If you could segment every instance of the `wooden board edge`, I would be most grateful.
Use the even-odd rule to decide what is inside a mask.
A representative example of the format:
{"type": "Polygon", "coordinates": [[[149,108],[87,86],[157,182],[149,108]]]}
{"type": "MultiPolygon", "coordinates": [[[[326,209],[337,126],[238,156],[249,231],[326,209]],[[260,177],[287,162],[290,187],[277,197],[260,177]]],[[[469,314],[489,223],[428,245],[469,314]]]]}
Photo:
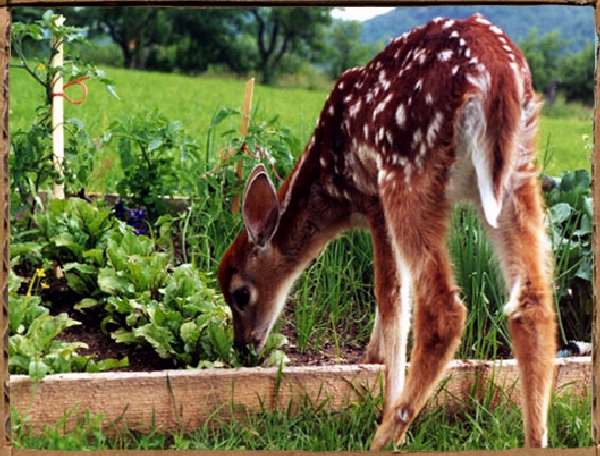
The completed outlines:
{"type": "MultiPolygon", "coordinates": [[[[276,368],[257,368],[190,370],[180,370],[140,373],[61,374],[49,376],[34,386],[27,376],[12,376],[11,381],[13,405],[33,429],[56,423],[68,410],[73,422],[87,410],[94,414],[103,414],[103,423],[108,432],[115,432],[123,425],[141,432],[147,431],[153,421],[158,431],[167,432],[192,430],[203,424],[208,417],[215,416],[225,419],[233,417],[243,418],[262,409],[284,409],[291,405],[293,411],[307,398],[312,404],[325,404],[328,408],[338,410],[356,401],[364,394],[380,394],[383,366],[367,365],[339,366],[287,367],[279,377],[276,368]]],[[[451,409],[461,407],[474,393],[481,397],[493,397],[491,406],[505,400],[519,402],[518,368],[514,360],[501,361],[453,361],[447,373],[447,377],[428,407],[446,406],[451,409]]],[[[582,396],[589,395],[591,361],[589,357],[556,359],[556,390],[582,396]]]]}

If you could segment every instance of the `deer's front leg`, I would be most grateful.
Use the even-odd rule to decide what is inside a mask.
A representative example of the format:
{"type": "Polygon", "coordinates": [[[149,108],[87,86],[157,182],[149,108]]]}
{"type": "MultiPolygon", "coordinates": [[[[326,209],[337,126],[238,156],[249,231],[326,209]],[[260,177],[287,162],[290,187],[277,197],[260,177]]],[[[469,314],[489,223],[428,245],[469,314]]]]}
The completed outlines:
{"type": "Polygon", "coordinates": [[[458,288],[454,282],[449,256],[445,243],[450,205],[438,193],[436,188],[402,193],[394,192],[394,180],[384,179],[380,191],[385,212],[386,223],[390,236],[397,266],[403,278],[401,295],[407,294],[404,276],[409,276],[414,287],[415,321],[413,325],[413,344],[406,383],[399,396],[388,401],[382,422],[378,428],[371,447],[372,450],[380,450],[392,441],[402,443],[409,425],[421,410],[458,346],[467,311],[458,297],[458,288]],[[415,208],[419,208],[418,217],[415,217],[415,208]]]}
{"type": "Polygon", "coordinates": [[[399,277],[402,271],[398,269],[383,219],[383,215],[371,219],[371,227],[373,243],[375,270],[375,291],[377,302],[377,311],[375,324],[367,350],[366,359],[370,362],[384,363],[386,367],[384,413],[399,396],[404,386],[406,363],[406,347],[410,325],[409,278],[399,277]],[[399,287],[402,279],[404,288],[399,287]]]}
{"type": "Polygon", "coordinates": [[[415,278],[415,321],[413,327],[413,348],[411,354],[411,363],[406,384],[399,397],[386,409],[382,423],[379,427],[372,443],[371,450],[379,450],[392,441],[402,443],[409,425],[421,410],[458,346],[465,318],[466,311],[458,297],[457,291],[452,283],[447,258],[443,255],[436,255],[436,259],[429,259],[419,266],[420,272],[415,278]]]}

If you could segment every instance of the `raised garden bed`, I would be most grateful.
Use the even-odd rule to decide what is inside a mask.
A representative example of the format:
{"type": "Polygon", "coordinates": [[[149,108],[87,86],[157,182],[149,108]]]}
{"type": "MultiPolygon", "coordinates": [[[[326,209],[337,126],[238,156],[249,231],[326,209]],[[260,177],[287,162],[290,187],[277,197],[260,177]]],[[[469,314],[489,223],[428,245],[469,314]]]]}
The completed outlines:
{"type": "MultiPolygon", "coordinates": [[[[292,407],[307,397],[314,403],[327,399],[326,406],[337,410],[367,392],[378,393],[382,383],[383,366],[371,365],[285,367],[281,373],[275,368],[210,369],[200,370],[170,370],[151,372],[126,372],[91,374],[69,374],[51,375],[34,385],[28,376],[12,375],[10,384],[12,405],[35,431],[61,420],[68,411],[67,429],[80,416],[88,412],[103,415],[103,425],[108,432],[126,424],[130,430],[146,431],[154,424],[159,431],[190,431],[199,426],[211,415],[243,417],[247,413],[259,412],[262,407],[269,409],[292,407]]],[[[446,405],[450,407],[460,407],[472,395],[490,394],[492,384],[494,397],[506,397],[517,402],[520,394],[518,369],[515,359],[498,361],[453,361],[449,367],[446,379],[442,382],[438,393],[428,406],[446,405]]],[[[555,384],[554,391],[559,394],[588,395],[591,383],[591,357],[556,359],[555,384]]]]}

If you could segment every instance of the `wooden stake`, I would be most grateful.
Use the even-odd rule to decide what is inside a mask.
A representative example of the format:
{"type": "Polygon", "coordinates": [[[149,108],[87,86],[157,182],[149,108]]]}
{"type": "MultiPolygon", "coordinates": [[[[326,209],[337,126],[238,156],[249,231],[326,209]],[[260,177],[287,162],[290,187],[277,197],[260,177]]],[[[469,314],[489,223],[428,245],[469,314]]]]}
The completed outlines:
{"type": "Polygon", "coordinates": [[[10,256],[9,252],[10,240],[10,191],[8,161],[10,146],[10,141],[8,123],[9,99],[9,74],[11,23],[10,9],[6,7],[0,7],[0,14],[0,152],[0,309],[0,454],[10,446],[11,440],[10,406],[8,360],[8,282],[10,270],[10,256]]]}
{"type": "Polygon", "coordinates": [[[594,264],[593,300],[592,339],[593,346],[592,355],[592,430],[594,442],[596,446],[600,445],[600,327],[600,244],[598,239],[600,222],[600,186],[598,182],[600,167],[600,71],[598,65],[600,54],[598,43],[600,39],[600,0],[597,0],[595,7],[596,49],[595,90],[594,137],[594,144],[592,162],[592,190],[594,209],[594,219],[592,237],[593,254],[596,259],[594,264]]]}
{"type": "MultiPolygon", "coordinates": [[[[242,109],[242,115],[240,129],[240,133],[244,138],[248,135],[251,111],[253,92],[255,79],[251,78],[246,84],[243,104],[242,109]]],[[[233,214],[237,214],[240,209],[240,196],[236,195],[232,201],[232,208],[231,210],[233,214]]],[[[236,173],[240,181],[243,177],[243,163],[240,158],[236,166],[236,173]]],[[[243,150],[247,154],[247,150],[244,143],[243,150]]]]}
{"type": "MultiPolygon", "coordinates": [[[[53,161],[55,170],[57,174],[53,187],[53,194],[54,198],[61,199],[65,199],[64,188],[64,170],[63,166],[64,158],[64,97],[61,95],[55,95],[52,99],[52,117],[53,139],[53,161]]],[[[53,68],[59,68],[60,73],[56,76],[52,90],[54,94],[63,94],[63,81],[62,68],[64,60],[63,49],[63,42],[58,42],[57,51],[52,60],[51,64],[53,68]]],[[[56,25],[62,26],[65,20],[62,15],[56,18],[56,25]]]]}

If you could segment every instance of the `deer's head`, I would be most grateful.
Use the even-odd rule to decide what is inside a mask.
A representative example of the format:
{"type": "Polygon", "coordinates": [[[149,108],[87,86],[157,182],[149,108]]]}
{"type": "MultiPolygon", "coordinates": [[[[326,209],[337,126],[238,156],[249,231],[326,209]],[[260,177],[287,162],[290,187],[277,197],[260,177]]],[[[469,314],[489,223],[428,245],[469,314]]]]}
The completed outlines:
{"type": "Polygon", "coordinates": [[[249,176],[243,196],[242,213],[245,229],[240,233],[222,258],[219,270],[219,278],[220,286],[226,301],[232,311],[234,327],[234,340],[236,348],[242,348],[251,343],[259,352],[263,347],[269,333],[283,307],[288,292],[296,275],[290,263],[282,254],[273,241],[280,219],[280,206],[276,191],[263,165],[258,165],[249,176]]]}

